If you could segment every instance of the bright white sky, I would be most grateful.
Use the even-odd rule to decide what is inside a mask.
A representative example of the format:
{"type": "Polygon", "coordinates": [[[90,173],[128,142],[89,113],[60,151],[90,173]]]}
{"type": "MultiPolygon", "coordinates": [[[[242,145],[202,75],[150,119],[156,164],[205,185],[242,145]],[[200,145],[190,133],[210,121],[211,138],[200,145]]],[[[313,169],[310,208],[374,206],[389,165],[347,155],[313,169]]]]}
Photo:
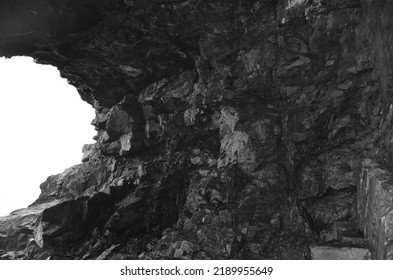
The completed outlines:
{"type": "Polygon", "coordinates": [[[26,207],[37,199],[40,193],[39,185],[46,180],[48,176],[60,173],[65,169],[81,162],[83,144],[95,142],[91,139],[96,132],[90,123],[94,116],[94,110],[90,105],[82,101],[75,88],[67,83],[65,79],[61,78],[58,70],[53,66],[35,64],[32,58],[26,57],[15,57],[11,59],[0,58],[0,150],[0,216],[7,215],[14,210],[26,207]]]}

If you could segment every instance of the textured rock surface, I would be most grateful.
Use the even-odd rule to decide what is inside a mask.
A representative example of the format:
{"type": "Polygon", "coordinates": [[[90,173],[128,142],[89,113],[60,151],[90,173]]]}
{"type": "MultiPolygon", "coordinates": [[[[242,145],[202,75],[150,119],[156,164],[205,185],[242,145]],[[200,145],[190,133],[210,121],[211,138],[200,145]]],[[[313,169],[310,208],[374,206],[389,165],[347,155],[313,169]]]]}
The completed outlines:
{"type": "Polygon", "coordinates": [[[374,162],[368,159],[363,162],[363,167],[361,181],[359,186],[358,197],[359,205],[358,209],[360,218],[359,220],[360,226],[363,231],[368,237],[376,259],[393,259],[393,248],[392,244],[393,240],[393,214],[392,210],[393,200],[393,175],[389,172],[383,169],[374,162]]]}
{"type": "Polygon", "coordinates": [[[316,260],[366,260],[371,258],[371,254],[369,249],[364,248],[360,248],[342,245],[332,244],[321,244],[319,245],[315,245],[311,246],[311,259],[316,260]]]}
{"type": "MultiPolygon", "coordinates": [[[[392,229],[387,217],[384,221],[386,238],[376,243],[374,235],[381,234],[381,228],[364,230],[371,216],[364,215],[360,201],[369,201],[367,205],[378,205],[363,190],[370,187],[358,178],[366,173],[363,159],[374,158],[387,169],[392,168],[391,139],[393,135],[391,95],[392,78],[391,19],[393,5],[388,1],[295,1],[244,1],[154,0],[150,1],[34,0],[6,1],[0,3],[0,55],[8,57],[18,55],[32,56],[39,63],[55,65],[69,82],[77,88],[83,100],[95,107],[96,117],[92,122],[97,131],[94,144],[84,146],[82,163],[49,178],[41,186],[41,195],[32,206],[0,220],[0,250],[5,251],[2,258],[69,259],[310,259],[316,248],[313,244],[342,238],[337,229],[339,224],[358,224],[368,239],[374,257],[389,258],[386,249],[390,241],[387,232],[392,229]]],[[[380,199],[387,208],[391,207],[390,192],[383,192],[380,199]]],[[[342,240],[337,250],[347,250],[346,256],[353,256],[342,240]]]]}

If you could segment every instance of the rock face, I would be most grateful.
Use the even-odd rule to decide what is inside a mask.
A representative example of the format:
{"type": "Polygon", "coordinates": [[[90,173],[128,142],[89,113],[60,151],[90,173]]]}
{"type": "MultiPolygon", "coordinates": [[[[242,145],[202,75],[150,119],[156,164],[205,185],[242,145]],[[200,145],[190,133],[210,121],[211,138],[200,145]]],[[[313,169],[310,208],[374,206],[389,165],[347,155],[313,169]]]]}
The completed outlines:
{"type": "Polygon", "coordinates": [[[77,88],[83,100],[95,107],[96,116],[92,123],[98,131],[93,145],[84,145],[82,163],[48,178],[41,186],[41,195],[31,206],[0,219],[0,248],[3,259],[252,259],[371,258],[392,259],[392,181],[388,179],[393,164],[391,148],[393,108],[392,101],[392,4],[388,1],[283,1],[265,0],[243,1],[155,0],[149,1],[35,0],[7,1],[0,2],[0,56],[31,55],[38,63],[55,65],[66,79],[77,88]],[[356,235],[344,234],[346,227],[349,223],[356,235]]]}
{"type": "Polygon", "coordinates": [[[358,192],[358,197],[359,205],[358,210],[360,227],[368,237],[376,259],[393,259],[393,248],[392,244],[393,240],[393,213],[392,209],[393,199],[393,184],[393,175],[382,168],[375,163],[368,159],[366,159],[363,164],[362,176],[358,192]]]}
{"type": "Polygon", "coordinates": [[[364,248],[350,247],[346,247],[342,245],[330,244],[329,246],[325,245],[313,245],[311,248],[311,255],[313,260],[365,260],[370,259],[370,251],[364,248]]]}

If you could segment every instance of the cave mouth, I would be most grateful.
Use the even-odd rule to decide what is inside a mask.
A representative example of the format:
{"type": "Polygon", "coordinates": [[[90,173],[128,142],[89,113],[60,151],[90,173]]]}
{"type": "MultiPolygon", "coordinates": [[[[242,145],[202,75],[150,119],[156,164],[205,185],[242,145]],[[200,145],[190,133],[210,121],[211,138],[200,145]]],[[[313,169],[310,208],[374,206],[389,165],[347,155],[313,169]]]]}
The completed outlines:
{"type": "Polygon", "coordinates": [[[92,107],[81,99],[75,87],[68,84],[66,79],[61,78],[58,70],[52,66],[36,64],[31,57],[14,57],[10,59],[0,58],[0,108],[1,130],[0,145],[2,152],[0,159],[0,216],[8,215],[13,210],[26,207],[37,199],[40,193],[40,184],[45,181],[48,176],[60,173],[65,169],[81,162],[83,144],[92,143],[95,132],[90,123],[94,116],[94,111],[92,107]]]}

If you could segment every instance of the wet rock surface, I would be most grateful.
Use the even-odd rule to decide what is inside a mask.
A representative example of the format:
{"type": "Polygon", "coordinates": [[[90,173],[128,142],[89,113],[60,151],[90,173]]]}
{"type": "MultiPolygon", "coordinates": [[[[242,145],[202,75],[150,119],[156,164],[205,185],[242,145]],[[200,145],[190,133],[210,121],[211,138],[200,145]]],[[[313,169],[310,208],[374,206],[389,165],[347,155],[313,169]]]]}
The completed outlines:
{"type": "Polygon", "coordinates": [[[94,107],[97,116],[92,122],[96,129],[95,144],[84,145],[82,163],[48,178],[41,186],[41,195],[31,206],[0,219],[0,259],[315,259],[328,258],[345,259],[390,258],[390,216],[381,210],[392,207],[391,182],[364,162],[371,157],[386,170],[392,169],[391,136],[392,109],[391,100],[391,33],[382,31],[390,28],[392,4],[374,5],[376,1],[307,1],[293,6],[285,1],[163,1],[60,1],[34,0],[19,6],[16,1],[2,1],[0,7],[0,55],[8,57],[18,55],[32,56],[39,63],[56,65],[62,76],[78,89],[82,99],[94,107]],[[370,196],[368,189],[379,195],[370,196]]]}

